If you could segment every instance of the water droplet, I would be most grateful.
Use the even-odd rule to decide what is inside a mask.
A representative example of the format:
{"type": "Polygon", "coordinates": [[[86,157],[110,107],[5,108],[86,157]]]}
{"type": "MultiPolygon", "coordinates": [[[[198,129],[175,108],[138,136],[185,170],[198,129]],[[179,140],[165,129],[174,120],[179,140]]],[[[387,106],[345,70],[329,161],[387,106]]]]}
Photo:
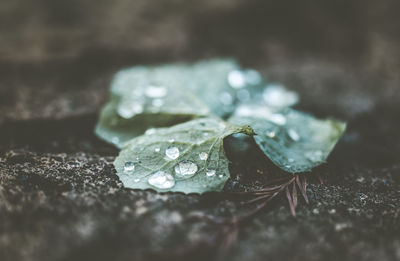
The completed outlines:
{"type": "Polygon", "coordinates": [[[281,126],[286,124],[286,117],[284,115],[280,114],[272,114],[270,115],[269,115],[267,119],[272,122],[278,125],[282,125],[281,126]]]}
{"type": "Polygon", "coordinates": [[[135,167],[134,163],[130,161],[129,161],[125,163],[124,166],[124,172],[127,173],[132,173],[134,171],[135,167]]]}
{"type": "Polygon", "coordinates": [[[147,130],[146,129],[145,135],[151,135],[155,134],[156,130],[155,128],[151,128],[147,130]]]}
{"type": "Polygon", "coordinates": [[[175,139],[170,139],[167,141],[171,143],[175,142],[175,139]]]}
{"type": "Polygon", "coordinates": [[[233,103],[233,99],[230,93],[226,92],[222,92],[224,93],[221,93],[219,98],[221,103],[225,105],[231,105],[233,103]]]}
{"type": "Polygon", "coordinates": [[[152,105],[155,107],[161,107],[164,103],[165,102],[161,99],[155,99],[152,101],[152,105]]]}
{"type": "Polygon", "coordinates": [[[155,150],[154,148],[155,152],[160,152],[160,148],[155,148],[155,150]]]}
{"type": "Polygon", "coordinates": [[[242,117],[256,117],[268,119],[271,115],[272,114],[271,109],[265,106],[256,105],[248,104],[242,104],[237,107],[234,113],[235,116],[242,117]]]}
{"type": "Polygon", "coordinates": [[[266,133],[265,133],[268,137],[273,138],[277,135],[276,134],[274,131],[266,131],[266,133]]]}
{"type": "Polygon", "coordinates": [[[216,172],[214,169],[207,169],[206,174],[207,177],[211,177],[215,176],[216,172]]]}
{"type": "Polygon", "coordinates": [[[225,175],[221,174],[217,176],[220,178],[223,178],[224,176],[225,175]]]}
{"type": "Polygon", "coordinates": [[[318,150],[314,151],[309,151],[305,153],[305,157],[311,161],[313,162],[317,162],[322,161],[323,153],[322,151],[318,150]]]}
{"type": "Polygon", "coordinates": [[[145,93],[147,97],[152,98],[159,98],[164,97],[167,93],[168,91],[166,87],[162,86],[150,86],[146,88],[145,93]]]}
{"type": "Polygon", "coordinates": [[[283,108],[284,107],[289,107],[297,103],[299,99],[297,93],[290,91],[286,90],[282,85],[278,84],[271,84],[267,86],[267,87],[263,92],[263,98],[267,105],[273,107],[283,108]]]}
{"type": "Polygon", "coordinates": [[[289,137],[294,141],[299,141],[300,139],[300,135],[293,129],[289,129],[288,132],[289,137]]]}
{"type": "Polygon", "coordinates": [[[295,162],[294,161],[294,159],[292,158],[290,158],[287,160],[291,163],[295,162]]]}
{"type": "Polygon", "coordinates": [[[141,180],[138,178],[137,178],[133,180],[136,184],[137,183],[141,180]]]}
{"type": "Polygon", "coordinates": [[[182,178],[188,178],[193,176],[198,170],[198,166],[194,163],[190,161],[186,160],[181,162],[175,166],[175,172],[177,177],[182,178]]]}
{"type": "Polygon", "coordinates": [[[205,152],[201,152],[199,155],[200,160],[204,160],[203,161],[208,159],[208,154],[205,152]]]}
{"type": "Polygon", "coordinates": [[[239,101],[244,102],[248,101],[250,99],[250,95],[249,91],[245,89],[242,89],[237,91],[236,95],[239,101]]]}
{"type": "Polygon", "coordinates": [[[120,140],[119,137],[115,136],[113,138],[112,136],[111,142],[115,144],[118,144],[120,140]]]}
{"type": "Polygon", "coordinates": [[[120,104],[117,109],[118,114],[123,118],[128,119],[132,118],[134,116],[143,112],[143,105],[139,103],[135,103],[133,104],[129,102],[124,102],[120,104]]]}
{"type": "Polygon", "coordinates": [[[173,146],[169,146],[166,150],[165,153],[168,158],[173,160],[178,158],[180,154],[179,149],[177,147],[173,146]]]}
{"type": "Polygon", "coordinates": [[[235,115],[241,117],[251,116],[252,115],[252,111],[253,111],[251,107],[249,106],[244,105],[240,105],[235,111],[235,115]]]}
{"type": "Polygon", "coordinates": [[[159,189],[168,189],[172,188],[175,184],[175,180],[173,176],[163,171],[157,171],[148,178],[148,183],[152,186],[159,189]]]}
{"type": "Polygon", "coordinates": [[[232,70],[228,75],[228,81],[231,87],[237,89],[242,88],[245,86],[246,82],[245,76],[244,76],[243,72],[242,72],[238,70],[232,70]]]}

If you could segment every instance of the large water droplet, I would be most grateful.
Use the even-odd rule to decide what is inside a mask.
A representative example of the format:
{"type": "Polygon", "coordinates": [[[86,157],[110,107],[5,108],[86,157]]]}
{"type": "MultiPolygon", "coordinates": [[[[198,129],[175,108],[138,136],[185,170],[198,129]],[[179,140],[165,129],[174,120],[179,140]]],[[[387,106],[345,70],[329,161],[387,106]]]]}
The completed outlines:
{"type": "Polygon", "coordinates": [[[155,152],[160,152],[160,148],[155,148],[155,150],[154,148],[155,152]]]}
{"type": "Polygon", "coordinates": [[[169,146],[166,150],[165,153],[168,158],[173,160],[178,158],[180,154],[179,149],[176,147],[172,145],[173,146],[169,146]]]}
{"type": "Polygon", "coordinates": [[[289,129],[288,132],[289,137],[294,141],[299,141],[300,139],[300,135],[293,129],[289,129]]]}
{"type": "Polygon", "coordinates": [[[290,91],[286,90],[282,85],[276,84],[269,84],[263,93],[263,98],[264,100],[268,106],[281,108],[285,107],[289,107],[297,103],[299,98],[298,97],[297,93],[290,91]]]}
{"type": "Polygon", "coordinates": [[[228,81],[231,87],[237,89],[242,88],[245,86],[246,82],[245,76],[242,71],[236,70],[232,70],[228,75],[228,81]]]}
{"type": "Polygon", "coordinates": [[[162,86],[150,86],[146,88],[145,93],[147,97],[152,98],[160,98],[164,97],[167,93],[168,91],[166,87],[162,86]]]}
{"type": "Polygon", "coordinates": [[[135,167],[134,163],[130,161],[129,161],[125,163],[124,166],[124,172],[127,173],[132,173],[134,171],[135,167]]]}
{"type": "Polygon", "coordinates": [[[236,116],[241,117],[245,117],[250,116],[252,115],[252,111],[253,111],[251,107],[249,106],[244,105],[240,105],[240,106],[236,108],[235,113],[236,116]]]}
{"type": "Polygon", "coordinates": [[[118,144],[120,140],[119,137],[115,136],[111,138],[111,142],[115,144],[118,144]]]}
{"type": "Polygon", "coordinates": [[[117,111],[119,115],[123,118],[128,119],[132,118],[134,116],[143,112],[143,105],[139,103],[134,103],[134,104],[126,102],[127,103],[122,103],[118,106],[117,111]]]}
{"type": "Polygon", "coordinates": [[[199,155],[200,160],[207,160],[208,158],[208,154],[205,152],[201,152],[199,155]]]}
{"type": "Polygon", "coordinates": [[[173,176],[163,171],[157,171],[148,178],[148,183],[152,186],[159,189],[168,189],[172,188],[175,184],[175,180],[173,176]]]}
{"type": "Polygon", "coordinates": [[[207,177],[211,177],[215,176],[216,172],[216,170],[212,169],[207,169],[206,174],[207,177]]]}
{"type": "Polygon", "coordinates": [[[271,109],[265,106],[256,105],[246,104],[242,104],[237,107],[234,113],[235,116],[242,117],[256,117],[269,119],[270,115],[272,114],[271,109]]]}
{"type": "Polygon", "coordinates": [[[175,166],[175,172],[177,177],[182,178],[188,178],[194,175],[198,170],[198,166],[194,163],[190,161],[186,160],[181,162],[175,166]]]}

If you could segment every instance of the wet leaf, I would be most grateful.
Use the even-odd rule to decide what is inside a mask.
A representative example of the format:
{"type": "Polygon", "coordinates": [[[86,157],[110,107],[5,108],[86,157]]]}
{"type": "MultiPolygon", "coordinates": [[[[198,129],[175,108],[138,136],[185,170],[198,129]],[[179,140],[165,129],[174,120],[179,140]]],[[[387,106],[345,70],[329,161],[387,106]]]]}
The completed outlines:
{"type": "Polygon", "coordinates": [[[288,108],[280,110],[275,110],[269,107],[257,105],[242,105],[237,108],[234,116],[228,121],[235,124],[249,125],[253,128],[256,134],[254,138],[259,147],[272,162],[282,169],[291,173],[305,172],[325,162],[328,156],[344,132],[346,127],[345,123],[331,119],[323,120],[317,119],[311,115],[288,108]]]}
{"type": "Polygon", "coordinates": [[[149,127],[166,127],[212,113],[222,117],[233,111],[237,95],[245,87],[252,86],[261,81],[259,74],[255,71],[249,70],[241,71],[237,63],[229,59],[215,59],[196,63],[192,65],[176,64],[153,66],[138,66],[118,72],[113,79],[110,90],[111,96],[109,103],[105,105],[101,113],[99,122],[96,128],[97,135],[107,141],[113,143],[121,149],[128,140],[144,133],[149,127]]]}
{"type": "Polygon", "coordinates": [[[247,126],[233,126],[217,118],[201,118],[167,128],[154,129],[130,141],[115,160],[114,164],[120,179],[126,188],[141,189],[153,189],[160,192],[167,191],[190,193],[203,193],[209,191],[221,191],[230,175],[228,166],[229,162],[225,154],[223,143],[224,138],[235,133],[243,133],[252,134],[252,130],[247,126]]]}
{"type": "Polygon", "coordinates": [[[169,126],[187,121],[197,117],[200,117],[208,114],[207,108],[200,106],[196,107],[195,102],[193,102],[193,109],[186,110],[183,106],[181,112],[171,110],[165,106],[160,112],[148,112],[146,111],[140,114],[136,115],[129,119],[125,119],[119,116],[117,112],[118,102],[111,102],[105,106],[100,114],[100,118],[95,131],[98,136],[103,139],[114,144],[119,148],[123,148],[126,143],[133,138],[143,134],[147,129],[155,127],[162,127],[169,126]]]}
{"type": "Polygon", "coordinates": [[[148,128],[169,126],[189,120],[198,117],[210,114],[208,107],[191,92],[186,92],[181,88],[184,81],[180,75],[185,75],[186,68],[180,65],[175,66],[142,67],[140,66],[124,70],[117,73],[111,85],[111,99],[109,103],[105,105],[100,115],[99,122],[96,127],[96,134],[100,137],[109,142],[114,143],[117,147],[122,148],[126,142],[135,137],[144,133],[148,128]]]}

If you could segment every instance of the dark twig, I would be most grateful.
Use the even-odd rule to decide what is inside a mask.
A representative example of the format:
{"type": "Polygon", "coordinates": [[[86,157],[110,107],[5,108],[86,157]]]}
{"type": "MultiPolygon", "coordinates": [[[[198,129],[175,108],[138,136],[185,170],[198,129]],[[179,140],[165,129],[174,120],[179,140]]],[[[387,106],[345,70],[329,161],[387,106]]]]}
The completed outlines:
{"type": "Polygon", "coordinates": [[[296,216],[295,207],[292,199],[292,195],[291,195],[289,190],[289,186],[285,186],[286,196],[288,200],[291,213],[294,218],[296,216]]]}
{"type": "Polygon", "coordinates": [[[298,174],[296,177],[296,182],[298,186],[299,187],[302,194],[307,204],[309,204],[309,202],[306,192],[305,184],[303,187],[303,183],[300,180],[300,178],[298,174]]]}
{"type": "Polygon", "coordinates": [[[296,209],[298,204],[297,195],[296,183],[294,181],[293,184],[292,195],[294,208],[296,209]]]}

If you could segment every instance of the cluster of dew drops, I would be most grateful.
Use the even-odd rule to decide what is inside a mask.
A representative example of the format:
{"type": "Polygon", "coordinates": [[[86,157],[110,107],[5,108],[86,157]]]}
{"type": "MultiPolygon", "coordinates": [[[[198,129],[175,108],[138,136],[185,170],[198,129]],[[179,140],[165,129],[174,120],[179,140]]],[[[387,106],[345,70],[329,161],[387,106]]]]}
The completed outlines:
{"type": "Polygon", "coordinates": [[[146,104],[146,100],[150,100],[151,107],[149,108],[156,113],[164,103],[163,98],[167,95],[168,91],[167,87],[155,85],[150,85],[145,89],[143,94],[142,89],[135,89],[133,95],[134,97],[128,100],[121,102],[117,108],[117,112],[122,118],[129,119],[143,112],[146,104]],[[133,98],[134,102],[131,102],[133,98]],[[144,98],[143,96],[144,93],[144,98]]]}
{"type": "MultiPolygon", "coordinates": [[[[189,160],[180,161],[174,168],[175,177],[171,174],[161,170],[154,173],[147,177],[147,182],[152,186],[159,189],[169,189],[175,186],[175,178],[182,179],[190,178],[195,175],[198,171],[198,166],[193,162],[189,160]]],[[[174,145],[170,145],[165,151],[166,159],[171,160],[176,160],[180,155],[179,148],[174,145]]],[[[133,162],[129,161],[125,162],[124,169],[124,174],[133,174],[135,170],[135,166],[133,162]]],[[[214,178],[216,175],[216,169],[206,169],[206,176],[209,178],[214,178]]],[[[209,156],[207,152],[201,152],[198,156],[201,161],[206,161],[209,156]]],[[[155,152],[159,152],[162,150],[159,148],[154,148],[155,152]]],[[[138,178],[133,181],[136,182],[141,182],[138,178]]],[[[223,175],[218,175],[219,179],[223,177],[223,175]]]]}
{"type": "MultiPolygon", "coordinates": [[[[129,119],[143,112],[146,105],[150,105],[149,110],[155,112],[159,111],[160,107],[164,105],[164,97],[168,94],[168,90],[165,86],[159,85],[148,85],[145,89],[139,88],[134,90],[131,98],[122,101],[117,108],[117,112],[123,119],[129,119]]],[[[260,84],[262,80],[261,74],[255,70],[250,69],[248,70],[233,70],[228,73],[227,80],[231,88],[236,90],[236,97],[239,101],[244,102],[249,101],[251,96],[250,92],[245,87],[247,86],[260,84]]],[[[219,100],[224,106],[228,106],[232,105],[235,99],[230,92],[223,92],[219,94],[219,100]]],[[[120,84],[124,84],[122,81],[120,84]]]]}
{"type": "MultiPolygon", "coordinates": [[[[239,100],[244,101],[250,99],[250,93],[246,90],[242,88],[248,84],[256,84],[261,81],[261,77],[257,71],[253,70],[239,71],[241,70],[232,70],[227,77],[228,82],[232,88],[237,90],[237,96],[239,100]]],[[[159,189],[169,189],[175,186],[175,179],[173,175],[161,170],[150,175],[147,179],[147,181],[150,185],[159,189]]],[[[176,165],[174,169],[176,178],[183,179],[193,177],[198,171],[198,167],[194,162],[187,160],[183,160],[176,165]]],[[[162,99],[167,95],[168,89],[163,86],[152,86],[147,87],[144,93],[146,97],[152,99],[151,103],[153,107],[161,107],[164,103],[162,99]]],[[[134,105],[130,102],[122,103],[118,106],[117,111],[120,116],[126,119],[128,119],[144,111],[144,103],[139,101],[134,105]]],[[[179,148],[171,144],[165,151],[166,159],[174,160],[178,158],[180,154],[179,148]]],[[[231,105],[233,101],[232,95],[228,92],[222,92],[219,97],[220,102],[224,105],[231,105]]],[[[129,161],[124,164],[124,173],[133,175],[135,168],[134,162],[129,161]]],[[[214,178],[216,176],[216,170],[209,168],[205,173],[208,178],[214,178]]],[[[203,161],[207,160],[209,155],[205,152],[201,152],[199,155],[199,159],[203,161]]],[[[149,129],[145,134],[150,135],[154,133],[154,129],[149,129]]],[[[155,148],[155,152],[160,152],[161,148],[155,148]]],[[[140,182],[140,178],[136,178],[133,182],[140,182]]],[[[142,93],[135,93],[138,97],[142,95],[142,93]]],[[[222,173],[217,177],[223,178],[222,173]]]]}
{"type": "MultiPolygon", "coordinates": [[[[251,94],[245,87],[262,83],[262,78],[258,71],[251,69],[248,70],[234,70],[228,73],[227,80],[229,84],[236,92],[234,97],[228,92],[222,92],[219,97],[220,102],[226,106],[231,106],[236,98],[243,104],[251,100],[251,94]]],[[[175,176],[162,170],[156,172],[147,177],[148,184],[159,189],[169,189],[175,186],[175,178],[183,179],[193,177],[198,171],[198,167],[194,162],[187,160],[183,160],[174,167],[175,176]]],[[[262,94],[262,99],[268,106],[276,108],[290,106],[297,102],[298,98],[296,93],[288,91],[280,84],[272,83],[267,85],[262,94]]],[[[278,125],[286,125],[286,119],[284,115],[270,112],[261,108],[253,108],[246,105],[236,108],[236,115],[241,116],[257,115],[263,117],[278,125]]],[[[167,95],[168,91],[167,87],[151,85],[144,90],[144,95],[151,100],[151,107],[156,109],[160,107],[164,104],[163,98],[167,95]]],[[[120,116],[126,119],[132,118],[134,116],[143,112],[145,103],[139,99],[132,105],[132,101],[128,102],[123,102],[118,106],[117,111],[120,116]]],[[[178,158],[180,154],[178,147],[171,145],[164,151],[167,159],[174,160],[178,158]]],[[[129,161],[124,164],[124,174],[133,174],[135,170],[135,166],[133,162],[129,161]]],[[[316,153],[308,153],[306,156],[312,161],[319,161],[322,155],[321,150],[316,153]]],[[[300,140],[300,135],[293,129],[289,129],[287,134],[295,142],[300,140]]],[[[213,179],[216,175],[216,169],[206,169],[206,176],[213,179]]],[[[204,161],[208,159],[208,154],[202,151],[199,155],[200,160],[204,161]]],[[[275,131],[267,131],[266,135],[272,139],[276,136],[275,131]]],[[[154,129],[149,129],[145,134],[150,135],[154,133],[154,129]]],[[[136,93],[136,97],[142,97],[143,93],[136,93]]],[[[155,152],[159,153],[161,149],[155,147],[155,152]]],[[[133,182],[140,182],[140,178],[136,178],[133,182]]],[[[292,163],[295,159],[288,159],[292,163]]],[[[217,177],[222,178],[222,173],[217,177]]]]}
{"type": "MultiPolygon", "coordinates": [[[[237,90],[236,95],[238,100],[241,102],[235,111],[235,116],[244,117],[255,116],[260,118],[264,118],[278,126],[284,126],[288,122],[284,114],[274,112],[274,108],[278,110],[282,108],[290,107],[297,103],[299,99],[298,94],[292,91],[288,91],[284,86],[278,83],[268,83],[265,87],[261,95],[261,99],[266,106],[254,106],[247,103],[251,98],[251,93],[244,87],[260,84],[262,80],[261,76],[258,71],[250,69],[242,71],[236,70],[229,73],[228,77],[228,81],[231,87],[237,90]]],[[[309,151],[305,152],[305,157],[312,162],[320,162],[323,156],[323,152],[319,150],[314,151],[309,151]]],[[[292,142],[297,142],[301,140],[300,134],[294,128],[289,128],[287,131],[287,135],[292,142]]],[[[221,94],[221,102],[226,105],[231,104],[233,100],[229,93],[221,94]]],[[[265,135],[270,138],[276,138],[277,134],[275,130],[267,130],[265,135]]],[[[296,161],[292,158],[287,158],[289,163],[296,161]]],[[[288,165],[285,167],[289,168],[292,166],[288,165]]]]}

